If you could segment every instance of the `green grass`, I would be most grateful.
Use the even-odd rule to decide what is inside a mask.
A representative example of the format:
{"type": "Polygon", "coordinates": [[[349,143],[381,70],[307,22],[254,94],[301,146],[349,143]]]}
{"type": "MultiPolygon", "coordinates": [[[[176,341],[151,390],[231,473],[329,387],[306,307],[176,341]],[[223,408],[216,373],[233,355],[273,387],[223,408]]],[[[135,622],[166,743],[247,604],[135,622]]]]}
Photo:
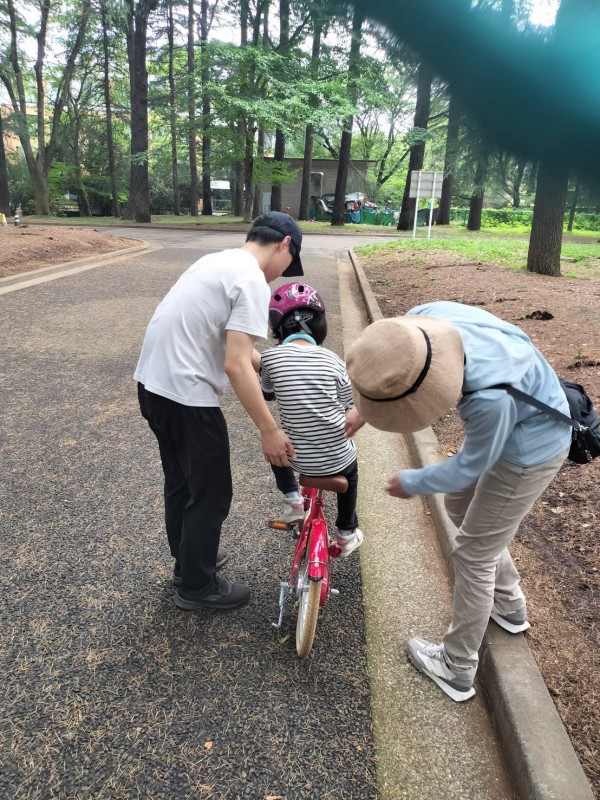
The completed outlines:
{"type": "MultiPolygon", "coordinates": [[[[356,247],[357,254],[367,259],[380,253],[392,251],[422,251],[424,261],[428,251],[442,250],[460,255],[465,261],[488,263],[512,269],[526,270],[528,240],[507,238],[502,236],[453,237],[438,239],[404,239],[356,247]]],[[[575,259],[575,262],[563,262],[563,274],[569,277],[588,278],[597,277],[600,272],[600,244],[563,242],[562,255],[575,259]]]]}

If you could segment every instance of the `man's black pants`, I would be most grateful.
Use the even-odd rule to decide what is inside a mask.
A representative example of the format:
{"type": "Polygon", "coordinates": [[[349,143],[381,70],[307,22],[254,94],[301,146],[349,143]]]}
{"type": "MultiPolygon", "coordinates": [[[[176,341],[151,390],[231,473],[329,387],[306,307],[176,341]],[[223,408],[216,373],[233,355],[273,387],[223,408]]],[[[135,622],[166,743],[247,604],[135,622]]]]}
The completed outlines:
{"type": "Polygon", "coordinates": [[[226,423],[220,408],[186,406],[147,391],[142,384],[138,384],[138,395],[141,412],[158,440],[164,476],[164,497],[166,528],[171,554],[180,564],[183,589],[190,592],[213,589],[216,562],[222,524],[229,513],[232,496],[229,441],[226,423]]]}

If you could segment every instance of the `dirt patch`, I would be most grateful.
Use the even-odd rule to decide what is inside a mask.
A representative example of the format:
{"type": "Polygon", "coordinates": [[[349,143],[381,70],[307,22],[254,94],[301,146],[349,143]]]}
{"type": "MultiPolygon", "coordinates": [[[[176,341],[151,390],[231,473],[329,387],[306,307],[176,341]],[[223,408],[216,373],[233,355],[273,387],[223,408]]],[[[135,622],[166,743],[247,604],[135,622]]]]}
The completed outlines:
{"type": "MultiPolygon", "coordinates": [[[[568,462],[525,520],[511,550],[522,577],[532,625],[527,639],[596,795],[600,797],[600,544],[598,534],[600,503],[598,492],[600,459],[583,467],[568,462]]],[[[444,251],[406,251],[387,252],[361,261],[385,316],[401,315],[413,306],[437,300],[449,300],[479,306],[524,329],[561,377],[584,384],[596,407],[600,409],[600,279],[549,278],[484,263],[464,263],[464,259],[444,251]]],[[[451,455],[462,442],[462,423],[453,411],[434,427],[443,454],[451,455]]]]}
{"type": "Polygon", "coordinates": [[[119,250],[136,245],[138,241],[117,236],[102,234],[92,229],[78,227],[38,226],[27,225],[22,227],[0,227],[0,278],[14,275],[86,257],[119,250]]]}

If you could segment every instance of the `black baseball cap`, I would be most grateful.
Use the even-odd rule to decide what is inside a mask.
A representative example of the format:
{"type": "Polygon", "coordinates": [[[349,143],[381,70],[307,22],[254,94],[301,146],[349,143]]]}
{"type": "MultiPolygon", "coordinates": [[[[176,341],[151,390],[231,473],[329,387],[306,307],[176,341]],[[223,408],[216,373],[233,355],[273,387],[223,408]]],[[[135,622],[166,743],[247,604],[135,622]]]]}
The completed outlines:
{"type": "Polygon", "coordinates": [[[286,235],[291,237],[290,249],[293,259],[289,267],[282,273],[282,277],[294,277],[304,275],[300,255],[302,239],[302,232],[296,221],[288,214],[275,211],[271,211],[260,216],[255,219],[251,229],[266,228],[279,232],[283,239],[286,235]]]}

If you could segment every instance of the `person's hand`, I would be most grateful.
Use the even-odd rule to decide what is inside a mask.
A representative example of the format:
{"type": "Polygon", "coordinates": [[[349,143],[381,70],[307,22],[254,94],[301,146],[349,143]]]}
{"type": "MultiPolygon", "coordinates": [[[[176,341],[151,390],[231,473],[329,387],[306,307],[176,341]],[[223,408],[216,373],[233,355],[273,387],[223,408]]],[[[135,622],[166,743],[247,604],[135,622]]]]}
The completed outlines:
{"type": "Polygon", "coordinates": [[[352,408],[345,412],[345,434],[347,438],[352,438],[358,430],[366,424],[364,420],[360,417],[356,408],[352,408]]]}
{"type": "Polygon", "coordinates": [[[277,466],[285,467],[289,465],[289,458],[295,458],[295,452],[292,443],[286,434],[279,428],[274,428],[262,433],[262,442],[263,452],[265,460],[277,466]]]}
{"type": "Polygon", "coordinates": [[[409,499],[413,496],[406,493],[402,485],[400,478],[401,473],[393,476],[389,479],[386,488],[386,492],[391,496],[396,497],[402,499],[409,499]]]}

